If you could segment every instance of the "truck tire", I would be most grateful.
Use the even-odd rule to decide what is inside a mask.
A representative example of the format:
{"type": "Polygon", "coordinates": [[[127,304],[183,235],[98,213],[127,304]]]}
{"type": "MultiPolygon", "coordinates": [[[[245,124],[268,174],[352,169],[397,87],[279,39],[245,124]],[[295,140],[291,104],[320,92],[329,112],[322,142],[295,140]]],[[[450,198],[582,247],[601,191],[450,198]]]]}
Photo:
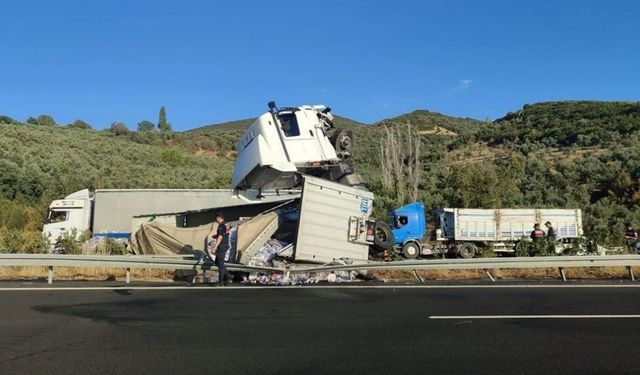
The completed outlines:
{"type": "Polygon", "coordinates": [[[374,233],[374,244],[377,249],[382,250],[392,248],[394,241],[393,233],[389,225],[385,222],[381,220],[377,220],[375,224],[374,233]]]}
{"type": "Polygon", "coordinates": [[[354,140],[353,131],[346,129],[341,129],[335,133],[332,137],[331,141],[338,155],[350,156],[354,145],[354,140]]]}
{"type": "Polygon", "coordinates": [[[420,254],[420,245],[415,242],[409,242],[402,246],[402,252],[403,256],[407,259],[416,259],[420,254]]]}
{"type": "Polygon", "coordinates": [[[458,255],[462,258],[467,258],[465,259],[473,258],[478,251],[478,249],[476,245],[472,243],[468,242],[466,242],[459,246],[458,251],[458,255]]]}

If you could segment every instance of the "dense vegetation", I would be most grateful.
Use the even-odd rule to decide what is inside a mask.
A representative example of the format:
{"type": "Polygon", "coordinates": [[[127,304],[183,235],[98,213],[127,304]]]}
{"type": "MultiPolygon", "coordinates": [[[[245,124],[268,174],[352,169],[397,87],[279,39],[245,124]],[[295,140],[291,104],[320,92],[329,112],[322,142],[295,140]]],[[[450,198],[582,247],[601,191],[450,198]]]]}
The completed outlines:
{"type": "Polygon", "coordinates": [[[228,158],[213,158],[197,155],[180,146],[167,146],[173,143],[180,144],[178,135],[171,135],[168,139],[160,131],[146,132],[124,132],[115,127],[108,131],[83,130],[72,126],[65,127],[14,123],[0,123],[0,249],[15,249],[32,252],[39,244],[36,239],[41,228],[48,204],[53,200],[85,188],[220,188],[229,186],[233,160],[228,158]]]}
{"type": "MultiPolygon", "coordinates": [[[[355,160],[358,169],[377,196],[378,215],[390,208],[404,203],[381,185],[380,170],[380,141],[385,135],[385,127],[410,125],[420,137],[422,169],[419,198],[425,201],[427,207],[582,207],[586,233],[603,244],[618,245],[622,243],[622,227],[626,220],[640,225],[640,103],[596,102],[555,102],[529,105],[494,122],[457,118],[420,110],[367,126],[338,116],[336,126],[354,129],[356,136],[355,160]]],[[[204,127],[181,133],[173,133],[165,115],[163,129],[156,129],[149,120],[138,123],[138,131],[132,131],[123,123],[114,123],[109,130],[96,131],[82,119],[61,127],[50,116],[42,115],[22,122],[0,115],[0,250],[35,251],[41,246],[38,235],[49,201],[84,188],[213,188],[228,187],[235,157],[234,144],[252,120],[245,120],[204,127]]]]}
{"type": "MultiPolygon", "coordinates": [[[[522,109],[492,123],[462,119],[440,118],[436,116],[412,116],[408,119],[417,129],[428,129],[437,126],[456,131],[459,135],[431,133],[422,136],[422,148],[423,173],[420,187],[421,197],[429,207],[451,206],[456,207],[574,207],[582,209],[586,234],[604,244],[620,246],[623,242],[623,226],[625,222],[640,223],[640,103],[594,102],[555,102],[527,105],[522,109]]],[[[396,200],[376,184],[376,174],[371,170],[365,170],[374,191],[378,192],[387,207],[403,203],[396,200]]],[[[366,160],[375,160],[376,151],[361,149],[359,166],[366,160]]],[[[399,120],[382,121],[378,126],[398,126],[399,120]]]]}

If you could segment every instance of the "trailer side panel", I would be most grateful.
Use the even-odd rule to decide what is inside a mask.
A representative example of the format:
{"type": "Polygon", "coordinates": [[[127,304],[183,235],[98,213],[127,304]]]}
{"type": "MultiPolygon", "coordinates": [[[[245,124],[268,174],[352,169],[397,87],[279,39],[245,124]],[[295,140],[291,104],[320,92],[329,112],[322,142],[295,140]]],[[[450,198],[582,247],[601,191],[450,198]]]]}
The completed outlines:
{"type": "Polygon", "coordinates": [[[368,244],[356,243],[348,241],[349,233],[349,219],[354,216],[369,218],[373,208],[373,193],[322,179],[305,176],[300,209],[300,216],[294,254],[296,261],[304,261],[318,263],[330,262],[336,259],[345,258],[356,260],[367,260],[369,248],[368,244]]]}
{"type": "Polygon", "coordinates": [[[556,231],[558,238],[574,238],[583,235],[582,227],[581,210],[577,209],[445,209],[448,215],[452,215],[455,228],[455,240],[460,241],[513,241],[529,236],[535,223],[543,224],[547,221],[551,222],[556,231]]]}

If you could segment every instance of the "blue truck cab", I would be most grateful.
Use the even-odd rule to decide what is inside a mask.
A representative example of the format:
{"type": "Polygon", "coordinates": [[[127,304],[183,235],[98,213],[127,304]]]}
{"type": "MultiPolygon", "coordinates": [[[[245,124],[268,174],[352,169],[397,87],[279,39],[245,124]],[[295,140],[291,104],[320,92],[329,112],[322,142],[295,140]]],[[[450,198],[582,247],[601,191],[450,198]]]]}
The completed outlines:
{"type": "Polygon", "coordinates": [[[427,226],[424,205],[422,202],[414,202],[401,207],[389,212],[388,216],[392,229],[394,237],[394,243],[397,249],[401,249],[404,256],[408,258],[416,258],[419,254],[421,248],[420,243],[427,233],[427,226]]]}

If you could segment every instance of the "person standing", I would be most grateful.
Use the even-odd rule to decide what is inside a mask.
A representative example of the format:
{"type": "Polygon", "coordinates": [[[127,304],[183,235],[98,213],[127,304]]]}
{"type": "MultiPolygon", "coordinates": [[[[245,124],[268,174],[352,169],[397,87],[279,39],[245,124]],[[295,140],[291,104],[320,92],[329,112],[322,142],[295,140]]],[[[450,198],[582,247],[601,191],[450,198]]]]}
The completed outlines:
{"type": "Polygon", "coordinates": [[[211,255],[215,257],[215,263],[218,269],[219,277],[219,281],[218,285],[228,285],[229,277],[225,262],[225,257],[229,247],[229,232],[223,213],[218,213],[215,220],[218,224],[218,227],[214,236],[214,243],[211,255]]]}
{"type": "Polygon", "coordinates": [[[631,250],[635,252],[636,254],[640,254],[640,242],[639,238],[638,233],[631,224],[632,223],[626,223],[625,238],[625,239],[631,250]]]}
{"type": "Polygon", "coordinates": [[[545,224],[546,228],[547,228],[547,232],[546,236],[551,240],[555,240],[556,239],[556,235],[555,228],[553,227],[551,222],[547,221],[545,224]]]}
{"type": "Polygon", "coordinates": [[[536,223],[535,225],[534,223],[534,230],[532,231],[530,236],[531,238],[534,242],[538,242],[545,238],[545,232],[540,229],[540,224],[536,223]]]}

